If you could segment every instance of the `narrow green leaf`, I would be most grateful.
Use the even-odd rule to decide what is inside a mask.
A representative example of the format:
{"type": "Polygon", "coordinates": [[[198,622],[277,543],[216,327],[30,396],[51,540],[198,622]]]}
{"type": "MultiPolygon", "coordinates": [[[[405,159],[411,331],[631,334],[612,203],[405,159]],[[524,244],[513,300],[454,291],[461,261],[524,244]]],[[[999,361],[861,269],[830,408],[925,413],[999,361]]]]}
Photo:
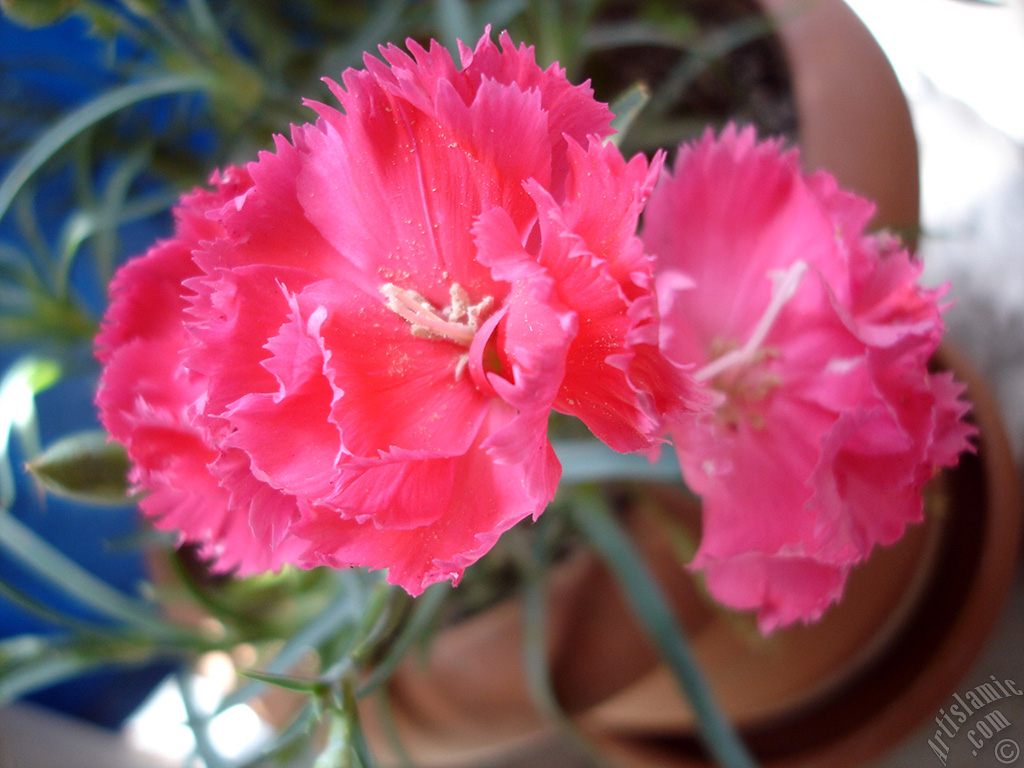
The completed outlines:
{"type": "Polygon", "coordinates": [[[0,707],[28,693],[103,666],[115,665],[139,665],[151,661],[163,653],[151,644],[116,637],[23,635],[0,642],[0,707]]]}
{"type": "Polygon", "coordinates": [[[51,284],[52,260],[50,246],[40,224],[36,206],[36,193],[35,184],[30,181],[21,188],[21,195],[14,200],[12,204],[14,222],[22,242],[28,249],[36,275],[42,285],[47,286],[51,284]]]}
{"type": "Polygon", "coordinates": [[[0,274],[4,282],[18,285],[28,289],[37,288],[41,285],[30,257],[21,250],[10,243],[0,242],[0,274]]]}
{"type": "Polygon", "coordinates": [[[129,191],[134,182],[147,166],[151,158],[150,146],[143,146],[130,154],[119,164],[102,193],[100,204],[90,222],[94,240],[92,245],[96,260],[96,270],[104,285],[110,282],[119,250],[118,235],[118,227],[125,221],[126,207],[129,191]]]}
{"type": "Polygon", "coordinates": [[[71,629],[79,633],[90,633],[100,631],[98,627],[88,624],[76,618],[49,606],[22,589],[16,584],[0,578],[0,596],[27,612],[56,625],[71,629]]]}
{"type": "Polygon", "coordinates": [[[160,4],[159,0],[121,0],[122,3],[131,11],[137,15],[143,17],[154,15],[160,11],[160,4]]]}
{"type": "Polygon", "coordinates": [[[237,674],[243,677],[292,691],[307,693],[319,693],[326,685],[323,680],[312,678],[305,678],[291,675],[267,673],[258,670],[238,669],[237,674]]]}
{"type": "Polygon", "coordinates": [[[622,48],[647,46],[664,48],[683,49],[692,45],[700,30],[694,27],[681,33],[662,24],[655,24],[648,20],[635,19],[627,21],[618,19],[613,23],[605,22],[592,24],[584,33],[583,46],[589,52],[612,50],[622,48]]]}
{"type": "Polygon", "coordinates": [[[132,503],[129,491],[127,476],[130,464],[124,447],[119,443],[111,442],[106,432],[99,430],[89,430],[66,436],[47,448],[26,466],[46,489],[60,496],[88,503],[107,505],[132,503]]]}
{"type": "Polygon", "coordinates": [[[356,34],[335,50],[328,52],[324,59],[320,69],[325,72],[340,72],[349,67],[358,66],[365,52],[374,49],[384,41],[393,40],[404,16],[409,11],[408,7],[410,0],[381,0],[373,5],[373,16],[358,28],[356,34]]]}
{"type": "Polygon", "coordinates": [[[93,339],[97,331],[97,322],[72,298],[57,299],[41,291],[34,291],[27,297],[32,304],[28,311],[0,315],[0,344],[16,345],[27,341],[36,342],[43,340],[56,343],[77,344],[93,339]]]}
{"type": "Polygon", "coordinates": [[[392,618],[396,600],[402,600],[406,594],[399,588],[381,581],[371,593],[362,619],[354,637],[354,644],[347,651],[347,656],[351,659],[357,661],[373,651],[376,645],[387,630],[392,618]]]}
{"type": "Polygon", "coordinates": [[[620,145],[628,133],[630,128],[645,106],[650,96],[648,88],[645,83],[636,83],[618,96],[609,107],[614,115],[611,125],[616,132],[610,139],[616,146],[620,145]]]}
{"type": "Polygon", "coordinates": [[[223,41],[223,36],[215,18],[206,0],[187,0],[187,6],[192,20],[195,27],[203,36],[209,40],[219,43],[223,41]]]}
{"type": "Polygon", "coordinates": [[[773,28],[773,21],[763,14],[755,14],[740,19],[719,30],[701,36],[698,41],[667,74],[656,90],[652,93],[645,114],[645,121],[660,121],[711,64],[722,59],[738,48],[770,33],[773,28]]]}
{"type": "Polygon", "coordinates": [[[16,478],[11,463],[8,447],[8,441],[5,435],[0,441],[0,509],[6,510],[13,506],[16,496],[16,478]]]}
{"type": "Polygon", "coordinates": [[[545,0],[530,0],[530,6],[529,15],[537,19],[538,38],[536,43],[537,49],[537,58],[541,66],[547,66],[555,62],[560,62],[563,67],[567,65],[564,55],[564,49],[568,36],[565,32],[562,15],[562,3],[545,0]]]}
{"type": "Polygon", "coordinates": [[[551,441],[563,469],[561,484],[569,484],[616,480],[648,480],[674,482],[681,480],[681,475],[677,457],[671,446],[664,446],[658,459],[653,463],[639,454],[624,454],[616,452],[600,441],[589,439],[564,439],[551,441]]]}
{"type": "Polygon", "coordinates": [[[109,662],[95,658],[85,658],[73,655],[61,654],[48,654],[44,657],[36,659],[12,669],[0,670],[0,707],[10,703],[31,692],[68,679],[100,667],[109,662]]]}
{"type": "Polygon", "coordinates": [[[0,670],[5,670],[45,654],[50,647],[57,643],[62,642],[59,638],[34,634],[22,634],[3,638],[0,642],[0,670]]]}
{"type": "Polygon", "coordinates": [[[379,689],[374,695],[374,702],[377,706],[377,718],[383,736],[401,768],[418,768],[414,760],[404,745],[396,722],[391,700],[386,689],[379,689]]]}
{"type": "Polygon", "coordinates": [[[71,112],[41,135],[10,169],[0,184],[0,220],[4,217],[11,204],[24,184],[52,157],[72,139],[86,129],[112,114],[133,104],[159,96],[207,89],[210,84],[198,76],[178,75],[165,75],[148,80],[119,87],[106,92],[71,112]]]}
{"type": "Polygon", "coordinates": [[[0,508],[8,508],[13,504],[15,496],[15,478],[10,461],[9,442],[12,434],[16,435],[25,456],[32,457],[38,453],[40,441],[34,397],[57,381],[61,374],[60,366],[54,361],[29,355],[16,360],[7,370],[0,382],[0,508]]]}
{"type": "MultiPolygon", "coordinates": [[[[493,30],[502,30],[508,28],[513,20],[527,10],[527,0],[491,0],[478,12],[478,17],[486,24],[490,24],[493,30]]],[[[475,31],[478,35],[483,33],[482,28],[475,31]]],[[[472,41],[465,41],[471,45],[472,41]]]]}
{"type": "MultiPolygon", "coordinates": [[[[357,626],[363,616],[367,600],[366,592],[356,583],[359,577],[357,571],[350,569],[337,572],[340,583],[337,597],[323,611],[290,637],[264,669],[263,674],[284,675],[310,650],[315,650],[325,641],[347,630],[351,631],[357,626]]],[[[266,683],[258,680],[253,680],[237,688],[221,702],[218,711],[222,711],[234,705],[247,701],[265,688],[266,683]]]]}
{"type": "Polygon", "coordinates": [[[93,234],[94,226],[91,215],[84,211],[76,211],[67,217],[61,230],[56,248],[57,258],[57,264],[54,272],[55,292],[62,297],[68,291],[69,276],[71,269],[83,243],[93,234]]]}
{"type": "Polygon", "coordinates": [[[410,648],[423,637],[428,628],[432,625],[451,589],[450,585],[440,583],[431,586],[415,599],[413,609],[406,623],[398,636],[389,647],[385,655],[374,667],[371,673],[361,684],[356,693],[359,698],[368,694],[386,681],[405,657],[410,648]]]}
{"type": "Polygon", "coordinates": [[[701,737],[711,756],[724,768],[752,768],[756,765],[733,728],[720,709],[698,664],[682,629],[676,621],[665,596],[626,534],[616,520],[598,489],[581,489],[574,495],[571,513],[573,520],[608,566],[639,621],[671,670],[694,709],[701,737]]]}
{"type": "Polygon", "coordinates": [[[80,566],[40,537],[7,512],[0,511],[0,548],[6,550],[7,556],[18,561],[80,603],[146,633],[152,637],[179,639],[185,637],[182,630],[166,623],[159,617],[152,605],[122,593],[80,566]]]}
{"type": "Polygon", "coordinates": [[[277,732],[273,741],[262,749],[260,753],[244,764],[245,768],[252,768],[270,766],[287,766],[303,764],[296,760],[288,760],[298,751],[308,753],[312,733],[319,719],[319,709],[316,698],[308,698],[300,710],[292,719],[289,725],[282,731],[277,732]]]}

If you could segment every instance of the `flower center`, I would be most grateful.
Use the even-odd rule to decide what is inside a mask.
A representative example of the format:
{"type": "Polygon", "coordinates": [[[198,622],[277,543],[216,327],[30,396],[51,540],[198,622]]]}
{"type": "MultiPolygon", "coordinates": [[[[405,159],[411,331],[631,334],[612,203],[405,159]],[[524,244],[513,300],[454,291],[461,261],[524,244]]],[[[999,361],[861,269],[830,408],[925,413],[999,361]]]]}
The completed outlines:
{"type": "Polygon", "coordinates": [[[387,298],[386,306],[411,324],[411,334],[419,338],[450,341],[469,348],[481,323],[490,312],[494,304],[493,297],[488,296],[476,304],[471,304],[467,292],[458,284],[453,284],[450,289],[450,305],[439,311],[420,294],[412,290],[400,288],[392,283],[386,283],[379,290],[387,298]]]}
{"type": "Polygon", "coordinates": [[[728,369],[749,364],[758,356],[762,345],[782,310],[796,293],[808,268],[807,262],[797,260],[787,271],[768,273],[773,282],[772,296],[768,306],[745,344],[717,357],[695,373],[694,377],[699,381],[707,381],[715,378],[728,369]]]}
{"type": "Polygon", "coordinates": [[[756,428],[763,426],[763,417],[756,407],[781,381],[777,374],[767,370],[767,361],[780,355],[778,350],[764,345],[766,339],[784,307],[795,296],[808,269],[807,262],[797,261],[786,270],[768,274],[773,282],[772,294],[768,305],[746,342],[739,348],[719,340],[712,347],[713,359],[693,374],[698,381],[708,381],[721,399],[717,409],[718,418],[735,427],[742,419],[756,428]]]}
{"type": "Polygon", "coordinates": [[[719,399],[715,412],[718,419],[726,425],[737,427],[741,422],[745,422],[758,429],[764,426],[764,418],[761,404],[782,381],[778,374],[769,369],[771,361],[779,356],[778,350],[770,347],[762,347],[743,365],[732,367],[720,373],[710,382],[719,399]]]}

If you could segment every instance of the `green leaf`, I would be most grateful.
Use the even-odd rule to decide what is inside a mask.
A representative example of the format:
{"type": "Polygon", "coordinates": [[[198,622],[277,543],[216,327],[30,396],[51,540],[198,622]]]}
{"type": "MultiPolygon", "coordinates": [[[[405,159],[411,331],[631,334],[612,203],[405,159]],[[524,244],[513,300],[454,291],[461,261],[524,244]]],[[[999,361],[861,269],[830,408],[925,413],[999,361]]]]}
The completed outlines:
{"type": "Polygon", "coordinates": [[[195,686],[195,677],[180,670],[175,676],[181,695],[186,714],[186,723],[192,732],[195,742],[195,753],[201,760],[201,764],[208,768],[228,768],[229,764],[214,747],[209,732],[209,728],[211,717],[202,710],[197,701],[195,686]]]}
{"type": "Polygon", "coordinates": [[[210,88],[210,83],[198,76],[166,75],[112,89],[72,111],[40,136],[10,169],[0,184],[0,220],[4,217],[12,202],[26,182],[51,158],[76,136],[110,115],[136,103],[160,96],[184,92],[204,90],[210,88]]]}
{"type": "Polygon", "coordinates": [[[324,715],[328,725],[327,739],[321,752],[313,764],[313,768],[354,768],[351,753],[351,726],[348,713],[340,709],[331,707],[324,715]]]}
{"type": "Polygon", "coordinates": [[[570,508],[573,520],[608,566],[638,620],[670,669],[692,705],[703,741],[711,756],[724,768],[754,768],[755,763],[715,700],[707,681],[694,656],[684,632],[675,619],[667,599],[628,537],[611,513],[600,491],[589,487],[578,491],[570,508]]]}
{"type": "Polygon", "coordinates": [[[712,63],[723,60],[729,54],[744,45],[771,33],[773,22],[764,14],[755,14],[740,19],[722,28],[701,36],[698,42],[671,69],[651,96],[645,114],[645,122],[659,121],[667,115],[670,110],[712,63]]]}
{"type": "Polygon", "coordinates": [[[190,641],[194,638],[190,633],[166,622],[158,615],[153,605],[120,592],[73,561],[7,512],[0,511],[0,545],[9,559],[17,560],[67,595],[107,616],[145,633],[148,637],[180,641],[190,641]]]}
{"type": "MultiPolygon", "coordinates": [[[[513,21],[527,10],[527,0],[489,0],[477,13],[477,18],[483,20],[485,24],[490,24],[493,30],[503,30],[508,28],[513,21]]],[[[483,28],[477,30],[477,34],[483,34],[483,28]]],[[[466,41],[467,44],[472,45],[474,41],[466,41]]]]}
{"type": "Polygon", "coordinates": [[[22,635],[0,641],[0,707],[26,694],[100,667],[112,665],[137,665],[146,663],[165,654],[152,645],[137,638],[111,636],[58,636],[22,635]]]}
{"type": "MultiPolygon", "coordinates": [[[[81,634],[95,633],[100,629],[46,604],[24,590],[17,584],[0,577],[0,596],[22,609],[46,621],[62,627],[69,628],[81,634]]],[[[2,657],[0,657],[0,667],[2,667],[2,657]]]]}
{"type": "Polygon", "coordinates": [[[375,664],[369,676],[361,684],[356,696],[362,697],[368,694],[387,680],[405,657],[410,648],[425,635],[435,620],[452,587],[445,583],[438,583],[427,588],[419,597],[415,598],[410,616],[395,639],[388,647],[384,657],[375,664]]]}
{"type": "Polygon", "coordinates": [[[49,387],[59,379],[61,370],[59,365],[52,360],[30,356],[21,357],[9,367],[0,381],[0,508],[6,509],[14,503],[16,484],[9,452],[10,435],[14,434],[18,437],[24,456],[33,457],[39,452],[40,440],[34,398],[37,393],[49,387]]]}
{"type": "Polygon", "coordinates": [[[156,0],[121,0],[122,3],[131,11],[137,15],[144,17],[156,14],[160,11],[160,3],[156,0]]]}
{"type": "Polygon", "coordinates": [[[32,356],[26,356],[15,362],[7,371],[0,386],[0,393],[6,392],[8,386],[14,386],[13,382],[18,382],[32,395],[36,395],[54,385],[61,378],[62,370],[59,363],[51,359],[32,356]]]}
{"type": "Polygon", "coordinates": [[[561,483],[565,485],[598,481],[623,480],[643,480],[676,482],[682,479],[675,451],[669,446],[664,446],[657,461],[653,462],[638,454],[624,454],[616,452],[600,441],[589,439],[557,439],[552,441],[552,445],[563,468],[561,483]]]}
{"type": "Polygon", "coordinates": [[[326,685],[321,679],[307,678],[282,674],[274,674],[256,670],[238,669],[237,674],[243,677],[285,689],[305,693],[320,693],[326,685]]]}
{"type": "Polygon", "coordinates": [[[376,718],[381,734],[390,748],[395,757],[400,768],[418,768],[414,760],[402,742],[402,737],[397,724],[391,698],[386,690],[380,689],[374,694],[373,703],[376,707],[376,718]]]}
{"type": "Polygon", "coordinates": [[[265,768],[269,766],[287,766],[303,764],[295,756],[307,754],[312,742],[311,735],[319,722],[320,708],[317,700],[310,696],[285,728],[276,732],[271,743],[267,744],[258,755],[237,768],[265,768]]]}
{"type": "Polygon", "coordinates": [[[8,18],[17,23],[30,28],[47,26],[55,23],[71,12],[80,0],[0,0],[0,8],[8,18]]]}
{"type": "Polygon", "coordinates": [[[89,430],[64,437],[46,449],[25,466],[46,489],[60,496],[90,503],[105,505],[132,503],[127,480],[129,462],[125,449],[121,444],[110,441],[107,433],[101,430],[89,430]]]}
{"type": "Polygon", "coordinates": [[[357,662],[372,652],[391,627],[395,613],[394,608],[402,603],[407,595],[402,590],[381,580],[370,594],[362,619],[355,633],[353,645],[346,649],[347,656],[352,660],[357,662]]]}
{"type": "Polygon", "coordinates": [[[609,107],[614,115],[611,125],[616,132],[610,139],[616,146],[620,145],[628,133],[629,129],[648,102],[650,96],[648,87],[643,83],[636,83],[618,96],[609,107]]]}
{"type": "MultiPolygon", "coordinates": [[[[360,583],[361,573],[354,569],[336,571],[339,582],[337,595],[327,607],[300,629],[291,635],[275,656],[264,668],[263,673],[276,676],[284,675],[310,650],[316,650],[321,644],[346,632],[354,631],[364,615],[369,597],[364,587],[360,583]]],[[[266,682],[254,679],[238,688],[223,699],[217,711],[223,711],[236,704],[244,703],[264,689],[266,682]]]]}
{"type": "Polygon", "coordinates": [[[327,52],[321,64],[321,70],[325,72],[339,72],[351,66],[359,66],[365,52],[374,48],[385,41],[394,39],[403,19],[409,12],[409,0],[381,0],[373,5],[373,15],[355,30],[355,34],[336,49],[327,52]]]}
{"type": "Polygon", "coordinates": [[[95,658],[84,658],[73,655],[54,653],[35,659],[11,669],[0,670],[0,706],[6,705],[31,692],[69,679],[104,665],[104,660],[95,658]]]}

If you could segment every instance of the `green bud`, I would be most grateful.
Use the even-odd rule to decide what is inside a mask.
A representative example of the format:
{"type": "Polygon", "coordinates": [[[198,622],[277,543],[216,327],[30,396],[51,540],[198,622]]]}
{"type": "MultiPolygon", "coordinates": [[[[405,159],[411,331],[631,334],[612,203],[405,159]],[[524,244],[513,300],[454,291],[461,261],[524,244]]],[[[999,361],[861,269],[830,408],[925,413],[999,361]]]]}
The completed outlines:
{"type": "Polygon", "coordinates": [[[71,434],[50,446],[26,466],[36,479],[48,490],[57,495],[89,503],[107,505],[132,503],[133,499],[129,495],[127,476],[130,464],[124,446],[108,440],[106,433],[98,429],[71,434]]]}

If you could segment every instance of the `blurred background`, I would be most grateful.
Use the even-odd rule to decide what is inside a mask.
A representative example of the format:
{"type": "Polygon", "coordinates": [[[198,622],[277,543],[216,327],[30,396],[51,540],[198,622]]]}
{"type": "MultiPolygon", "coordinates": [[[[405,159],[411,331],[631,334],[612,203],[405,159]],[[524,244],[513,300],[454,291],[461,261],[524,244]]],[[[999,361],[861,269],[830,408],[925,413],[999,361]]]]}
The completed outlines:
{"type": "MultiPolygon", "coordinates": [[[[403,1],[223,3],[236,31],[231,42],[244,57],[221,56],[218,27],[201,13],[205,3],[170,3],[191,9],[197,29],[207,36],[189,39],[151,13],[154,3],[135,2],[141,23],[130,35],[111,35],[100,2],[88,25],[78,17],[35,31],[0,18],[0,174],[8,173],[37,134],[98,94],[129,82],[128,73],[148,70],[186,79],[196,63],[223,78],[223,90],[189,96],[189,82],[163,83],[187,95],[143,100],[63,155],[61,164],[34,179],[31,207],[0,198],[10,213],[0,223],[0,237],[66,267],[76,298],[66,302],[55,293],[3,296],[4,363],[58,327],[54,347],[73,375],[41,400],[43,442],[91,422],[88,362],[77,358],[104,301],[105,285],[116,262],[170,230],[166,208],[179,190],[202,182],[211,166],[250,157],[288,123],[310,118],[298,97],[327,98],[319,76],[335,76],[382,40],[478,38],[485,22],[536,45],[541,62],[560,61],[574,78],[592,77],[598,98],[613,102],[639,80],[647,82],[650,96],[622,149],[651,152],[730,119],[756,123],[764,133],[795,135],[796,121],[777,51],[741,2],[554,3],[501,0],[468,3],[403,1]],[[83,198],[91,210],[121,215],[116,233],[82,235],[82,219],[63,220],[63,211],[81,209],[83,198]],[[633,68],[629,51],[655,45],[661,53],[633,68]],[[32,315],[50,324],[32,328],[17,320],[32,315]],[[88,258],[77,258],[87,240],[88,258]]],[[[929,283],[951,282],[950,337],[985,376],[1001,405],[1019,476],[1024,475],[1024,0],[848,0],[886,51],[908,100],[920,149],[921,229],[918,240],[929,283]]],[[[190,748],[183,710],[165,688],[146,698],[167,670],[157,665],[144,677],[98,676],[38,695],[31,701],[0,710],[0,768],[36,768],[64,764],[113,768],[170,764],[190,748]]],[[[145,566],[128,547],[115,552],[94,542],[131,539],[133,519],[114,515],[86,520],[55,503],[43,515],[25,505],[15,512],[76,552],[82,563],[122,589],[134,589],[145,566]]],[[[994,676],[1024,681],[1024,582],[1020,572],[997,629],[962,684],[968,689],[994,676]]],[[[927,722],[874,768],[934,765],[937,758],[928,745],[937,725],[927,722]]],[[[222,721],[224,743],[257,741],[263,724],[242,710],[222,721]]],[[[1004,702],[1002,713],[1024,736],[1024,698],[1004,702]]],[[[24,632],[23,614],[0,612],[0,633],[24,632]]],[[[963,749],[947,765],[990,765],[963,749]]],[[[26,505],[33,490],[24,482],[15,490],[26,505]]]]}

